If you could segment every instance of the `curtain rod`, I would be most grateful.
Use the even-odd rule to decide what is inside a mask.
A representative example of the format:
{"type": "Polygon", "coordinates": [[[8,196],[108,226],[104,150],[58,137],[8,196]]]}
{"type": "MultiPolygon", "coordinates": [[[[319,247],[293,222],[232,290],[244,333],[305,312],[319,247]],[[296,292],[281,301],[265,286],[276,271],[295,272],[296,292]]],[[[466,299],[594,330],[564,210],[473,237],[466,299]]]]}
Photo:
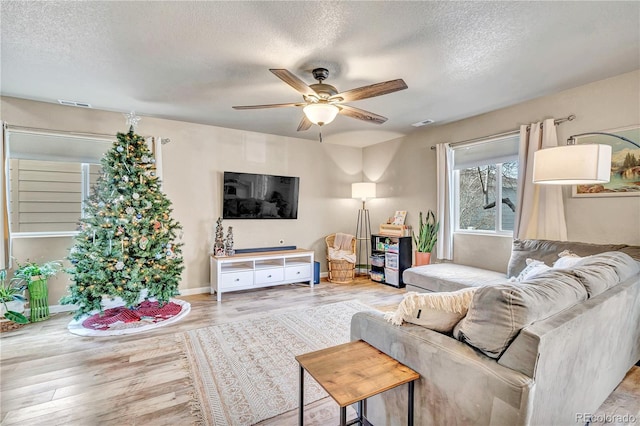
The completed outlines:
{"type": "MultiPolygon", "coordinates": [[[[484,140],[518,134],[520,130],[511,130],[513,131],[504,132],[496,134],[478,138],[470,139],[452,143],[449,145],[453,147],[472,143],[484,140]]],[[[577,117],[573,114],[566,117],[557,119],[554,120],[554,124],[558,125],[567,121],[572,121],[577,117]]],[[[431,146],[430,149],[435,151],[436,147],[435,146],[431,146]]],[[[530,129],[531,125],[527,125],[527,131],[531,130],[530,129]]],[[[543,128],[543,122],[540,123],[540,128],[543,128]]]]}
{"type": "MultiPolygon", "coordinates": [[[[5,122],[4,125],[4,129],[13,130],[21,132],[27,132],[45,134],[52,134],[64,136],[97,138],[111,141],[114,141],[117,137],[117,135],[102,134],[98,133],[82,132],[64,131],[38,128],[14,125],[10,125],[5,122]]],[[[159,138],[162,145],[168,144],[171,140],[168,138],[159,138]]],[[[141,136],[145,139],[149,138],[151,136],[141,136]]],[[[156,139],[156,136],[151,138],[156,139]]]]}
{"type": "MultiPolygon", "coordinates": [[[[554,124],[557,125],[558,125],[567,121],[572,121],[577,117],[573,114],[563,118],[557,119],[554,120],[554,124]]],[[[527,127],[527,131],[530,130],[531,126],[532,125],[528,125],[527,127]]],[[[540,127],[542,130],[543,126],[543,122],[540,123],[540,127]]]]}
{"type": "Polygon", "coordinates": [[[82,132],[66,131],[22,126],[17,125],[5,124],[5,128],[11,130],[15,130],[25,132],[41,133],[52,134],[56,134],[66,136],[73,135],[71,136],[86,137],[97,137],[102,138],[109,139],[113,140],[117,135],[102,134],[98,133],[82,132]]]}

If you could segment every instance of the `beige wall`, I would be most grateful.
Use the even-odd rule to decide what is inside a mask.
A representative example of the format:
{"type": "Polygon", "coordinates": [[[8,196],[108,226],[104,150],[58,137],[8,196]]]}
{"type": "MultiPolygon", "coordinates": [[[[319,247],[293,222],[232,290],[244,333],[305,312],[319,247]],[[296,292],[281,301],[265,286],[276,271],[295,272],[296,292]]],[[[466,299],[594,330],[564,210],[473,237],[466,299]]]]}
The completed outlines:
{"type": "MultiPolygon", "coordinates": [[[[353,232],[359,201],[350,199],[350,183],[364,179],[378,182],[378,198],[367,202],[373,230],[396,210],[408,210],[408,224],[416,225],[418,212],[436,208],[435,153],[429,147],[442,142],[455,142],[516,129],[520,124],[575,114],[577,120],[558,126],[560,141],[575,133],[618,128],[640,123],[640,70],[457,122],[419,129],[407,136],[363,149],[345,147],[276,136],[146,117],[140,123],[137,133],[171,138],[172,142],[164,146],[163,157],[165,191],[174,204],[174,214],[184,227],[184,254],[186,267],[180,289],[189,291],[208,286],[208,252],[211,245],[216,218],[221,214],[221,173],[226,170],[301,176],[299,220],[266,221],[254,220],[226,220],[224,226],[234,226],[236,248],[275,246],[281,238],[288,245],[313,248],[325,271],[323,237],[332,232],[353,232]]],[[[569,240],[601,243],[616,242],[640,245],[640,197],[618,198],[572,198],[567,187],[564,191],[569,240]]],[[[127,130],[122,114],[95,110],[88,110],[5,97],[1,99],[1,118],[10,124],[50,129],[111,134],[127,130]]],[[[509,238],[460,234],[455,237],[454,261],[505,271],[510,249],[509,238]]],[[[20,260],[47,260],[64,258],[72,242],[70,238],[17,239],[14,243],[14,255],[20,260]]],[[[50,301],[53,305],[66,290],[66,276],[52,281],[50,301]]]]}
{"type": "MultiPolygon", "coordinates": [[[[575,114],[577,119],[557,127],[559,141],[565,141],[568,136],[578,133],[619,128],[640,123],[640,70],[533,100],[453,123],[420,129],[406,137],[365,148],[363,153],[365,177],[379,183],[381,199],[370,201],[372,223],[376,226],[396,210],[408,210],[408,222],[416,227],[418,212],[436,208],[435,152],[429,148],[437,143],[461,141],[517,129],[521,125],[551,117],[557,118],[575,114]]],[[[573,198],[567,186],[564,191],[569,240],[598,243],[623,243],[640,245],[640,197],[573,198]]],[[[457,262],[473,265],[490,265],[490,269],[506,270],[510,246],[504,242],[504,238],[459,234],[454,240],[454,257],[457,262]]]]}
{"type": "MultiPolygon", "coordinates": [[[[186,268],[182,276],[181,290],[198,289],[209,285],[208,253],[212,244],[216,218],[221,215],[222,172],[226,170],[297,176],[301,177],[298,220],[224,220],[225,232],[228,226],[234,226],[234,239],[236,248],[277,246],[281,238],[285,244],[314,249],[323,269],[326,270],[324,237],[331,232],[353,232],[359,201],[350,199],[350,183],[362,180],[362,149],[320,143],[299,139],[247,132],[170,120],[143,117],[136,132],[143,135],[171,138],[171,143],[163,146],[164,190],[173,203],[175,217],[184,227],[183,251],[186,268]]],[[[122,113],[83,109],[4,97],[1,106],[2,117],[8,124],[57,130],[114,134],[118,131],[128,131],[122,113]]],[[[64,258],[72,244],[72,238],[33,238],[14,240],[14,256],[21,261],[28,259],[39,261],[64,258]]],[[[50,304],[57,304],[68,283],[67,276],[51,281],[50,304]]]]}

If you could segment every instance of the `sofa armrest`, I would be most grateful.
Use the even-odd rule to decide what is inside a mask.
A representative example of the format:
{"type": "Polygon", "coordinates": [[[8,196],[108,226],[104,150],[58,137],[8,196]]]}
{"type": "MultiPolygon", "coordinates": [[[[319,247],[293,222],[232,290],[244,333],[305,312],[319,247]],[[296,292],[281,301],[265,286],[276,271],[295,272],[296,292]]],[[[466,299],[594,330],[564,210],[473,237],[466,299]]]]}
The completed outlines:
{"type": "MultiPolygon", "coordinates": [[[[495,361],[477,352],[467,345],[448,336],[413,324],[395,326],[386,321],[380,312],[369,311],[356,313],[351,320],[351,339],[364,341],[418,372],[420,376],[415,389],[416,424],[424,425],[439,424],[507,424],[514,425],[527,424],[530,410],[530,395],[534,384],[530,377],[500,365],[495,361]]],[[[397,388],[369,399],[366,416],[375,424],[403,424],[406,414],[406,389],[397,388]]]]}
{"type": "Polygon", "coordinates": [[[535,405],[531,418],[532,424],[568,424],[575,421],[575,413],[594,413],[624,378],[626,373],[640,357],[640,275],[636,275],[598,295],[548,318],[534,323],[523,329],[498,362],[503,366],[524,372],[531,371],[536,385],[535,405]],[[588,392],[573,391],[577,389],[588,389],[588,392]]]}

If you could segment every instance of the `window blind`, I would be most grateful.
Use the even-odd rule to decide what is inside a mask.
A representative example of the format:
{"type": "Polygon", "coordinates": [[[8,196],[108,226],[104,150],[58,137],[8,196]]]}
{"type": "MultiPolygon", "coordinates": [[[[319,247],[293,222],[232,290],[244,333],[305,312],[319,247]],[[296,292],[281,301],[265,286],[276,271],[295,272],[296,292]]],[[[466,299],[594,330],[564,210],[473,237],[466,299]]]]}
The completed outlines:
{"type": "Polygon", "coordinates": [[[110,149],[115,139],[111,140],[95,138],[91,138],[84,136],[50,134],[22,131],[9,130],[7,132],[8,157],[15,159],[82,163],[99,164],[104,153],[110,149]]]}
{"type": "Polygon", "coordinates": [[[459,170],[491,164],[501,163],[518,160],[519,140],[519,134],[511,136],[489,139],[462,145],[457,147],[453,145],[454,163],[454,169],[459,170]]]}

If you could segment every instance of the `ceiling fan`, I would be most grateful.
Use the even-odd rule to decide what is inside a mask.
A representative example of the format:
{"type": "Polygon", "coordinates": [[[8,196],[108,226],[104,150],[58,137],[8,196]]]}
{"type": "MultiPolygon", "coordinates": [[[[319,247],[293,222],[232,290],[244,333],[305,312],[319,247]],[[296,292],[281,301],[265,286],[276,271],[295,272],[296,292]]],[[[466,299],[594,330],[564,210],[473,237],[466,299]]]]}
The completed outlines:
{"type": "Polygon", "coordinates": [[[270,71],[301,94],[305,102],[244,106],[232,106],[238,110],[289,107],[303,107],[304,115],[298,126],[298,131],[308,130],[313,123],[322,126],[331,122],[339,114],[365,121],[380,124],[388,121],[386,117],[344,104],[344,103],[392,93],[400,90],[407,89],[406,83],[401,79],[392,80],[340,92],[333,86],[323,82],[329,75],[329,71],[324,68],[317,68],[312,70],[313,76],[319,83],[308,85],[288,70],[284,69],[270,69],[270,71]]]}

